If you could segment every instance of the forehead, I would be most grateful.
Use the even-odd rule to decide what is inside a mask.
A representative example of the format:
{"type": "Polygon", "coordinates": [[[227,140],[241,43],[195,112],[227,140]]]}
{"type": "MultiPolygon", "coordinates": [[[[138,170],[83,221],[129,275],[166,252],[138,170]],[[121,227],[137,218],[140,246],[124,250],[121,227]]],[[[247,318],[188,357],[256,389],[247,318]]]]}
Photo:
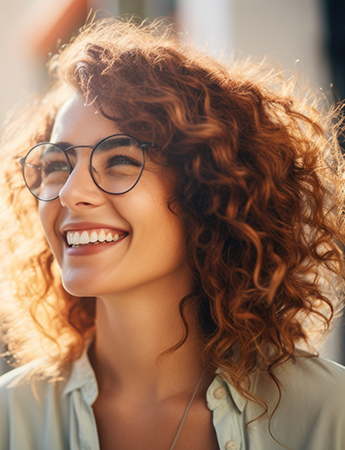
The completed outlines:
{"type": "Polygon", "coordinates": [[[53,142],[68,142],[72,145],[91,145],[96,143],[100,140],[107,136],[121,132],[115,122],[108,119],[98,112],[93,105],[85,105],[85,98],[79,94],[75,94],[63,104],[56,117],[50,141],[53,142]]]}

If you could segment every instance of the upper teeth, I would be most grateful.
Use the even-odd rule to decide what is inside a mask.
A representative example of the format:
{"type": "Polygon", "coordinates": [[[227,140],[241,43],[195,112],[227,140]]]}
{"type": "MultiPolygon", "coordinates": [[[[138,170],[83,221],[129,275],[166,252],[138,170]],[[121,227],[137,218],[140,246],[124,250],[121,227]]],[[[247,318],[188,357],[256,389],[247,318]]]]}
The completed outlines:
{"type": "Polygon", "coordinates": [[[116,241],[120,239],[119,233],[113,236],[111,232],[106,233],[103,229],[99,231],[92,231],[89,236],[89,231],[84,231],[80,232],[76,231],[68,231],[66,236],[68,244],[71,245],[90,244],[88,243],[102,242],[106,241],[107,242],[116,241]]]}

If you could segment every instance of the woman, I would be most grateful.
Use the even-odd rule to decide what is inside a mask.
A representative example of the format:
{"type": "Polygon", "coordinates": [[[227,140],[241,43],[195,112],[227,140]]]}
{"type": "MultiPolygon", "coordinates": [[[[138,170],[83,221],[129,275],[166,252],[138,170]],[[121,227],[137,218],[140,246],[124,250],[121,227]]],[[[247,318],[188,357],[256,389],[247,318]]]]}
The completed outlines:
{"type": "Polygon", "coordinates": [[[342,294],[344,273],[342,246],[345,241],[343,219],[343,164],[336,140],[330,135],[332,116],[323,117],[285,76],[264,73],[261,68],[241,66],[228,67],[175,40],[172,30],[157,23],[145,26],[111,20],[91,24],[49,64],[54,84],[49,93],[17,121],[3,151],[4,202],[2,224],[8,274],[14,299],[21,305],[3,316],[4,340],[19,367],[1,378],[0,449],[27,449],[233,449],[343,449],[345,444],[344,418],[345,368],[318,357],[312,347],[315,339],[328,330],[342,294]],[[44,233],[38,229],[38,213],[44,233]]]}

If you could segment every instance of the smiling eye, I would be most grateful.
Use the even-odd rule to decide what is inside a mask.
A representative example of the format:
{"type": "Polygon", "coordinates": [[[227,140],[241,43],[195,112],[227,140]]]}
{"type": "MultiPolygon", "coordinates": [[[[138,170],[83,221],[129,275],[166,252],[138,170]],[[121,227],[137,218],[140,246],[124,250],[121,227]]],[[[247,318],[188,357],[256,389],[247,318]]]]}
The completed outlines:
{"type": "Polygon", "coordinates": [[[143,169],[144,161],[143,151],[138,142],[131,138],[127,137],[116,138],[107,139],[94,149],[92,156],[92,175],[94,180],[99,187],[107,192],[114,193],[123,193],[132,188],[136,183],[140,176],[143,169]]]}
{"type": "Polygon", "coordinates": [[[64,161],[53,161],[49,163],[42,167],[42,170],[45,176],[48,176],[56,172],[64,172],[69,171],[68,164],[64,161]]]}
{"type": "Polygon", "coordinates": [[[113,155],[108,155],[106,162],[106,167],[109,168],[113,166],[122,165],[133,165],[137,167],[141,167],[142,166],[142,162],[135,159],[129,156],[120,154],[111,154],[113,155]]]}
{"type": "Polygon", "coordinates": [[[93,179],[97,186],[105,192],[115,195],[124,194],[133,188],[139,180],[144,168],[145,160],[145,148],[150,144],[141,142],[131,136],[118,134],[110,136],[99,142],[92,150],[90,160],[90,172],[93,179]]]}

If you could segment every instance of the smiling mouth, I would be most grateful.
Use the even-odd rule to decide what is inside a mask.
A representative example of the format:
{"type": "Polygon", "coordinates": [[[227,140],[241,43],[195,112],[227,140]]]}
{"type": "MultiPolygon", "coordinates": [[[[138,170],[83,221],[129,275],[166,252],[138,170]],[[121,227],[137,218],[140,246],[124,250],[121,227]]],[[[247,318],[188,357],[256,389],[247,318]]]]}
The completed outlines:
{"type": "Polygon", "coordinates": [[[107,232],[103,229],[99,230],[87,231],[67,231],[66,236],[67,243],[70,247],[75,248],[82,246],[93,245],[103,243],[101,244],[105,244],[121,240],[122,239],[127,236],[127,233],[119,232],[113,233],[109,231],[107,232]]]}

